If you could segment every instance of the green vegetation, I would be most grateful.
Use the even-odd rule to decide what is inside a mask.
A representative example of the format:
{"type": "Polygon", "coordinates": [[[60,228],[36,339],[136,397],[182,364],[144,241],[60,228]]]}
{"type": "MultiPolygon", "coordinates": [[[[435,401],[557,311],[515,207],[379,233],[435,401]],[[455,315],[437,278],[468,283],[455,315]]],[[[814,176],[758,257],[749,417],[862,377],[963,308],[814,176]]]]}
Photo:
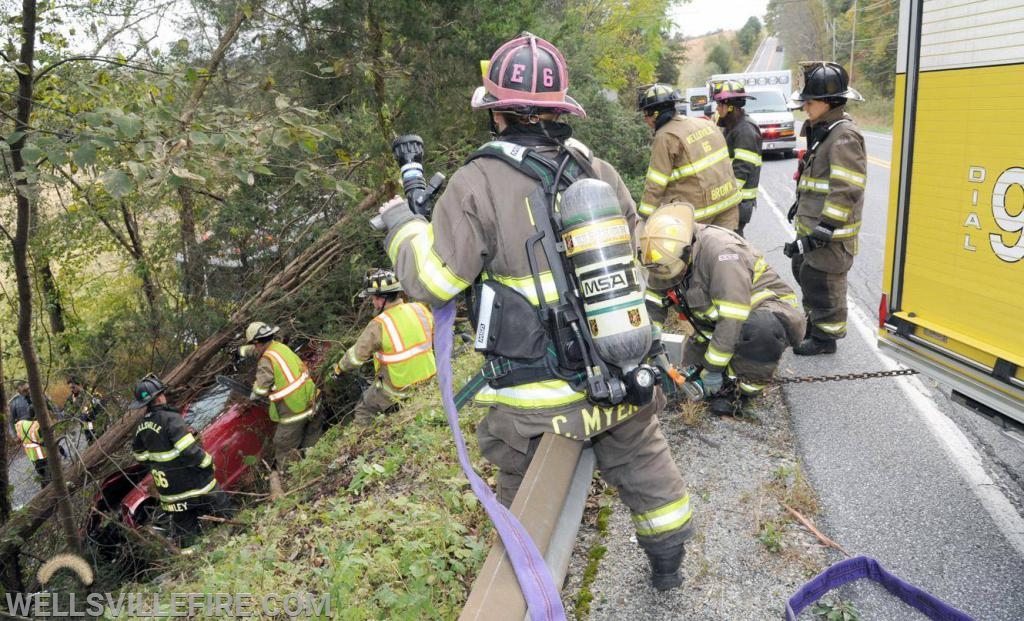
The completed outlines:
{"type": "MultiPolygon", "coordinates": [[[[234,519],[245,527],[218,526],[205,540],[201,563],[183,556],[160,584],[124,585],[126,592],[248,592],[260,597],[268,593],[306,592],[330,595],[334,617],[339,619],[454,618],[460,611],[474,577],[491,546],[491,526],[458,465],[449,430],[435,386],[421,388],[399,412],[382,417],[370,428],[347,426],[332,429],[301,461],[293,465],[285,482],[285,499],[252,505],[234,519]]],[[[475,355],[465,355],[456,364],[456,377],[470,373],[479,362],[475,355]]],[[[464,411],[463,432],[470,438],[483,410],[464,411]]],[[[489,471],[475,452],[475,442],[469,442],[478,470],[489,471]]]]}
{"type": "Polygon", "coordinates": [[[817,615],[826,621],[859,621],[861,617],[859,611],[853,603],[845,601],[836,596],[835,598],[815,604],[811,609],[812,614],[817,615]]]}

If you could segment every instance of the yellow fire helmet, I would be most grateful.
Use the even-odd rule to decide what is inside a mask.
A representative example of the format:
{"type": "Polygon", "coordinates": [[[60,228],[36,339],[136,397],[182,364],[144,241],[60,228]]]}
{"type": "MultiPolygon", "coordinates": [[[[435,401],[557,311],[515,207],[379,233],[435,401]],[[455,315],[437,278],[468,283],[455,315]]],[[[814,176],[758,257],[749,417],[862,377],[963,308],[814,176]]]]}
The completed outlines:
{"type": "Polygon", "coordinates": [[[648,286],[657,290],[666,290],[681,282],[689,263],[689,247],[693,244],[695,225],[693,207],[687,202],[674,202],[658,207],[647,220],[639,237],[638,251],[641,262],[648,271],[648,286]]]}

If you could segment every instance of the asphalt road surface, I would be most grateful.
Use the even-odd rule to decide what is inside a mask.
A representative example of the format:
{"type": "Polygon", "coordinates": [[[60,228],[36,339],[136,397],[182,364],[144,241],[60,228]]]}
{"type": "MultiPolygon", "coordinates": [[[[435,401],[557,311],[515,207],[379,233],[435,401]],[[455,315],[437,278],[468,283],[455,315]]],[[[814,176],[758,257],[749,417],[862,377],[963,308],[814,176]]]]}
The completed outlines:
{"type": "MultiPolygon", "coordinates": [[[[817,522],[824,532],[853,554],[874,557],[894,573],[980,620],[1024,620],[1024,487],[1024,436],[1018,428],[1001,426],[951,402],[944,388],[921,376],[788,385],[783,393],[791,412],[799,452],[823,508],[817,522]]],[[[779,369],[782,375],[825,375],[897,368],[895,363],[876,348],[877,316],[881,290],[892,137],[865,131],[869,165],[860,252],[849,275],[850,331],[835,355],[800,358],[787,353],[779,369]]],[[[758,207],[746,233],[780,274],[796,286],[781,245],[794,237],[785,215],[794,198],[795,159],[769,159],[763,163],[758,207]]],[[[864,619],[919,619],[923,617],[882,590],[863,580],[839,592],[858,606],[864,619]]]]}

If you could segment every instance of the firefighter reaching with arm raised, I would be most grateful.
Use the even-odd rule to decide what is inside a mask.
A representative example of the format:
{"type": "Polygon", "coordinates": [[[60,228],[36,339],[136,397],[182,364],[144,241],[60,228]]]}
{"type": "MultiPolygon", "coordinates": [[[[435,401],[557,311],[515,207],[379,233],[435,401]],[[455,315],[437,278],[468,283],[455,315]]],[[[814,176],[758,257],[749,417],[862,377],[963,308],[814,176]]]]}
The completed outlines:
{"type": "Polygon", "coordinates": [[[433,315],[426,306],[418,302],[406,302],[403,297],[403,288],[392,270],[373,268],[365,274],[360,298],[369,297],[377,314],[367,325],[355,343],[333,367],[332,377],[337,379],[341,374],[355,370],[372,359],[374,363],[375,379],[363,392],[354,410],[355,424],[368,425],[378,413],[384,412],[408,396],[410,388],[429,380],[437,373],[433,350],[433,315]]]}
{"type": "Polygon", "coordinates": [[[317,389],[304,363],[288,346],[274,338],[280,328],[255,320],[246,327],[245,341],[253,346],[254,353],[258,360],[251,396],[253,400],[265,396],[269,401],[268,415],[277,424],[273,440],[274,450],[275,472],[283,472],[289,463],[300,456],[300,450],[314,445],[322,433],[322,416],[316,408],[317,389]]]}
{"type": "Polygon", "coordinates": [[[567,94],[568,74],[562,54],[549,42],[525,32],[500,46],[484,69],[483,83],[472,98],[472,108],[488,110],[495,140],[484,145],[454,174],[435,207],[432,223],[412,213],[405,200],[397,197],[380,208],[389,232],[384,244],[406,291],[415,298],[440,306],[473,285],[478,299],[478,334],[487,357],[476,401],[489,409],[476,431],[482,455],[498,467],[498,499],[509,507],[544,433],[554,433],[581,442],[591,440],[602,476],[615,487],[632,514],[639,544],[650,559],[653,586],[664,591],[683,583],[679,570],[691,524],[691,501],[656,416],[666,404],[664,395],[650,383],[645,393],[635,373],[635,391],[613,403],[588,396],[609,386],[571,366],[588,329],[595,341],[637,331],[645,340],[641,357],[650,349],[651,338],[631,233],[639,221],[632,199],[615,169],[572,138],[572,127],[561,120],[563,113],[585,117],[584,109],[567,94]],[[567,300],[560,298],[560,283],[574,282],[558,252],[567,254],[591,287],[584,299],[607,312],[580,319],[574,310],[572,327],[559,322],[567,300]],[[556,251],[552,229],[554,194],[563,190],[563,251],[556,251]],[[579,221],[567,211],[571,202],[592,193],[597,220],[579,221]],[[528,244],[543,237],[551,242],[542,249],[528,244]],[[598,261],[597,275],[588,274],[587,261],[598,261]],[[577,328],[575,340],[563,330],[577,328]]]}
{"type": "Polygon", "coordinates": [[[743,410],[746,400],[761,393],[771,379],[785,349],[801,342],[804,321],[794,293],[768,264],[762,254],[736,233],[719,227],[695,224],[691,207],[683,202],[661,206],[648,218],[639,242],[641,260],[648,270],[649,306],[654,322],[665,319],[669,307],[683,311],[695,330],[684,346],[683,364],[701,368],[700,376],[711,411],[719,415],[729,415],[743,410]]]}

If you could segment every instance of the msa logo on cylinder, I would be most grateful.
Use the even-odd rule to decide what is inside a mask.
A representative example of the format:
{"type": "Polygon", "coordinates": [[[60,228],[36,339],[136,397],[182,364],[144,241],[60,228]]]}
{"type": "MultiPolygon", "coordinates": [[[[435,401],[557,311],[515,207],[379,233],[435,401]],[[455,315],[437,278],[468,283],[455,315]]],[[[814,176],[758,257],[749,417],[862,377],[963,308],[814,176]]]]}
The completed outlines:
{"type": "Polygon", "coordinates": [[[586,279],[581,281],[581,286],[584,298],[588,298],[593,296],[630,288],[630,284],[624,269],[619,271],[605,274],[595,277],[586,279]]]}

